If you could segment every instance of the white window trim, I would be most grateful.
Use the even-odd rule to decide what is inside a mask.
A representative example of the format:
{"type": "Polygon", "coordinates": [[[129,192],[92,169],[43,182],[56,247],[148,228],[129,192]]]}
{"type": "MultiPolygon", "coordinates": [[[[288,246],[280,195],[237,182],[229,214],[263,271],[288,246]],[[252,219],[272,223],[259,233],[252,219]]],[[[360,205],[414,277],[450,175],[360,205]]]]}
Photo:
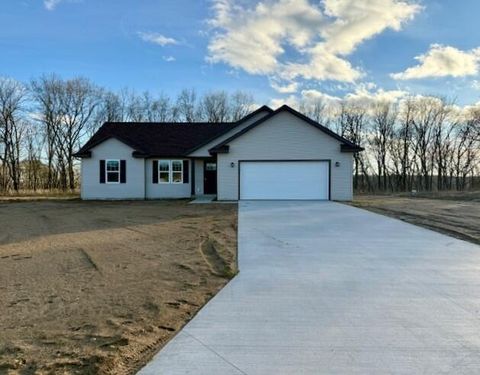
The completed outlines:
{"type": "Polygon", "coordinates": [[[183,184],[183,160],[171,160],[171,176],[170,180],[172,184],[183,184]],[[180,173],[181,177],[180,181],[178,182],[174,182],[173,179],[173,173],[180,173]],[[173,163],[175,162],[179,162],[180,164],[180,171],[173,171],[173,163]]]}
{"type": "Polygon", "coordinates": [[[161,159],[159,160],[158,161],[158,183],[161,184],[183,184],[183,160],[169,160],[161,159]],[[168,182],[165,182],[161,180],[160,174],[163,173],[167,173],[167,171],[162,171],[160,170],[160,166],[161,162],[168,162],[169,167],[168,174],[169,178],[168,182]],[[178,182],[174,182],[173,179],[173,172],[182,174],[181,175],[181,180],[178,182]],[[181,167],[180,171],[173,171],[173,163],[175,162],[180,162],[181,167]]]}
{"type": "Polygon", "coordinates": [[[120,159],[106,159],[105,162],[105,183],[108,184],[120,184],[121,174],[121,163],[120,159]],[[113,162],[111,161],[118,162],[118,171],[108,171],[108,162],[113,162]],[[109,182],[108,179],[108,173],[118,173],[118,181],[113,181],[109,182]]]}
{"type": "Polygon", "coordinates": [[[157,169],[158,177],[158,183],[161,184],[170,184],[171,182],[171,161],[167,160],[158,160],[158,165],[157,169]],[[166,171],[162,171],[160,170],[160,166],[161,162],[168,162],[169,168],[168,172],[166,171]],[[162,173],[168,173],[168,181],[166,182],[162,181],[160,175],[162,173]]]}

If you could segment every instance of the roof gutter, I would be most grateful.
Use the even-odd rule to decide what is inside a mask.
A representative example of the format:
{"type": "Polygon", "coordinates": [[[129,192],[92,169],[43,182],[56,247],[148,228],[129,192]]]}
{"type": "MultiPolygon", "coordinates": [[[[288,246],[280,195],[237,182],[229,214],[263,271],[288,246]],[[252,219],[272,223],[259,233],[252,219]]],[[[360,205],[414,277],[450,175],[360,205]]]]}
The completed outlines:
{"type": "Polygon", "coordinates": [[[351,152],[355,153],[356,152],[360,152],[364,151],[364,148],[359,146],[355,145],[342,144],[341,147],[341,152],[347,153],[345,152],[351,152]]]}

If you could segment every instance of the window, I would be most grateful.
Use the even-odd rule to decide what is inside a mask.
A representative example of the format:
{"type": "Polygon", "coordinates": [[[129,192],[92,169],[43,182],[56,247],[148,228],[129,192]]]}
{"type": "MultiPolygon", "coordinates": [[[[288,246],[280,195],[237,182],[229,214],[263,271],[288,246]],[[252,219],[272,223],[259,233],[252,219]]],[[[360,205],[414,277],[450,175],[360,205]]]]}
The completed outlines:
{"type": "Polygon", "coordinates": [[[106,163],[106,183],[110,183],[114,184],[116,183],[120,183],[120,160],[107,160],[106,163]]]}
{"type": "Polygon", "coordinates": [[[183,161],[175,160],[176,161],[172,161],[172,183],[183,183],[183,161]]]}
{"type": "Polygon", "coordinates": [[[158,160],[158,168],[159,178],[157,182],[167,184],[171,183],[175,184],[179,184],[183,183],[183,160],[172,160],[174,161],[166,160],[158,160]]]}
{"type": "Polygon", "coordinates": [[[205,170],[208,171],[216,171],[217,169],[217,163],[215,162],[207,162],[205,165],[205,170]]]}
{"type": "Polygon", "coordinates": [[[170,161],[162,160],[160,160],[158,166],[159,164],[159,183],[170,183],[170,161]]]}

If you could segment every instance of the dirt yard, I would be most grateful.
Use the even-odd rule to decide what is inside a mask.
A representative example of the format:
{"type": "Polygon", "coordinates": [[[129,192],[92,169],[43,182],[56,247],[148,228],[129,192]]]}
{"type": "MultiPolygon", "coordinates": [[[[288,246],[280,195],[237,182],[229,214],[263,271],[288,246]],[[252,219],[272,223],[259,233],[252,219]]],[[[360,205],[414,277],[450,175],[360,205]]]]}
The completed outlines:
{"type": "Polygon", "coordinates": [[[185,201],[125,202],[40,201],[42,202],[0,202],[0,374],[133,374],[197,312],[203,304],[223,287],[235,272],[236,252],[236,206],[227,204],[191,205],[185,201]]]}
{"type": "Polygon", "coordinates": [[[462,239],[468,241],[475,243],[480,244],[480,193],[474,193],[431,195],[427,195],[416,197],[394,196],[357,196],[352,204],[359,207],[390,216],[462,239]]]}

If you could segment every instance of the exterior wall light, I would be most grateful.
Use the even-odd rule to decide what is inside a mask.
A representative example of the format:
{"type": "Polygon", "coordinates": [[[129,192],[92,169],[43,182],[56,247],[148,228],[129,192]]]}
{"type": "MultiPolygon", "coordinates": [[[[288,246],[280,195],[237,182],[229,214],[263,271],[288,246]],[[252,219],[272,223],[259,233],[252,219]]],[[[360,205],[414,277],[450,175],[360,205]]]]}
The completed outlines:
{"type": "Polygon", "coordinates": [[[233,162],[230,163],[231,168],[234,168],[235,167],[235,163],[233,162]]]}
{"type": "Polygon", "coordinates": [[[336,161],[338,162],[335,162],[335,167],[340,167],[340,162],[336,161]]]}

